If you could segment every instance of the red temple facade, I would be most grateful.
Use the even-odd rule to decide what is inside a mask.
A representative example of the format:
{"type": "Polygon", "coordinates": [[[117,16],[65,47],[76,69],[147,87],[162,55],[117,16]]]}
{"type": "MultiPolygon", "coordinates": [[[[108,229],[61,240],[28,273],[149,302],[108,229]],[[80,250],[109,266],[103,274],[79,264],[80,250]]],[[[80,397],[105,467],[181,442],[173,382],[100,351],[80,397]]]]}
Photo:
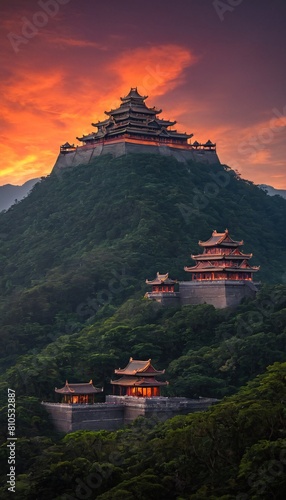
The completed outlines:
{"type": "Polygon", "coordinates": [[[95,400],[95,394],[103,392],[103,388],[95,388],[91,379],[89,383],[82,383],[70,384],[66,381],[65,385],[62,389],[55,388],[55,393],[62,395],[62,403],[71,404],[93,404],[95,400]]]}
{"type": "Polygon", "coordinates": [[[118,369],[113,372],[117,375],[121,375],[121,378],[117,380],[112,380],[111,383],[113,386],[113,393],[122,396],[144,397],[147,398],[160,396],[160,388],[169,384],[165,381],[158,381],[156,377],[164,374],[166,370],[159,371],[154,368],[151,363],[151,359],[145,361],[139,360],[135,360],[131,357],[127,366],[123,369],[118,369]]]}
{"type": "Polygon", "coordinates": [[[236,241],[231,238],[227,229],[223,233],[219,233],[215,230],[212,234],[211,238],[205,242],[199,241],[199,245],[204,249],[202,254],[192,255],[192,259],[196,261],[196,265],[192,267],[185,267],[184,270],[191,273],[193,281],[222,280],[244,280],[253,281],[253,274],[259,270],[259,266],[250,266],[249,261],[253,254],[245,254],[239,249],[243,245],[243,241],[236,241]]]}
{"type": "Polygon", "coordinates": [[[155,280],[146,280],[146,284],[152,286],[152,291],[145,294],[145,298],[151,299],[163,304],[166,305],[174,306],[179,304],[179,293],[175,290],[175,286],[178,280],[173,280],[169,278],[169,273],[161,274],[158,271],[155,280]]]}
{"type": "Polygon", "coordinates": [[[151,285],[152,287],[152,292],[150,293],[166,293],[175,292],[175,284],[178,282],[169,278],[169,274],[168,273],[164,274],[160,274],[158,271],[155,279],[150,281],[146,279],[146,284],[151,285]]]}

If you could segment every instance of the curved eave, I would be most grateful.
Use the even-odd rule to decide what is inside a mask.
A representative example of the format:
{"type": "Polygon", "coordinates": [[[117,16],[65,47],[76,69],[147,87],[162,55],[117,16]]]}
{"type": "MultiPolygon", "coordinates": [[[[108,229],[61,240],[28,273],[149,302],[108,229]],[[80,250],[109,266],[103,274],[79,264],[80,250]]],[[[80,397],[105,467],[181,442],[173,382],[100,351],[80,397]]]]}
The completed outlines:
{"type": "Polygon", "coordinates": [[[149,377],[151,378],[155,376],[159,376],[165,374],[165,370],[159,371],[148,372],[144,372],[142,368],[142,370],[126,371],[118,369],[119,370],[114,370],[114,373],[118,375],[129,376],[136,376],[137,374],[144,375],[144,377],[149,377]]]}
{"type": "Polygon", "coordinates": [[[242,260],[249,259],[253,257],[253,254],[242,254],[238,255],[232,254],[200,254],[196,255],[190,255],[193,260],[205,260],[209,261],[214,260],[224,260],[222,259],[229,260],[242,260]]]}
{"type": "Polygon", "coordinates": [[[153,387],[164,386],[168,385],[168,381],[160,381],[154,380],[150,381],[141,379],[130,378],[129,380],[125,377],[118,380],[112,380],[109,382],[113,385],[123,386],[132,387],[153,387]]]}
{"type": "Polygon", "coordinates": [[[216,246],[225,247],[236,247],[241,246],[244,244],[243,240],[239,241],[234,241],[234,240],[230,242],[218,241],[214,241],[211,237],[211,239],[205,242],[201,241],[200,240],[198,244],[203,247],[218,247],[216,246]]]}
{"type": "Polygon", "coordinates": [[[242,267],[237,267],[233,268],[224,266],[218,267],[213,266],[203,267],[187,267],[187,266],[183,269],[187,272],[199,273],[210,272],[230,272],[234,273],[239,272],[256,272],[260,270],[260,266],[249,267],[245,267],[241,268],[242,267]]]}
{"type": "Polygon", "coordinates": [[[83,142],[87,142],[95,140],[98,136],[98,134],[89,134],[89,135],[81,137],[80,139],[80,137],[76,137],[77,140],[83,142]]]}
{"type": "Polygon", "coordinates": [[[55,392],[59,394],[68,395],[85,395],[101,393],[103,392],[103,388],[95,388],[97,387],[89,388],[82,388],[73,389],[69,387],[65,387],[60,389],[55,388],[55,392]]]}
{"type": "Polygon", "coordinates": [[[159,126],[166,127],[173,126],[177,124],[177,121],[162,120],[158,119],[159,120],[154,120],[159,126]]]}
{"type": "Polygon", "coordinates": [[[93,123],[90,124],[94,127],[100,128],[98,127],[109,125],[111,123],[111,119],[107,119],[101,122],[93,123]]]}
{"type": "Polygon", "coordinates": [[[158,112],[149,108],[144,104],[141,105],[141,106],[137,104],[137,105],[134,104],[130,106],[126,104],[122,104],[119,108],[115,109],[116,110],[105,111],[105,114],[111,117],[115,115],[128,113],[132,112],[155,117],[157,113],[158,112]]]}

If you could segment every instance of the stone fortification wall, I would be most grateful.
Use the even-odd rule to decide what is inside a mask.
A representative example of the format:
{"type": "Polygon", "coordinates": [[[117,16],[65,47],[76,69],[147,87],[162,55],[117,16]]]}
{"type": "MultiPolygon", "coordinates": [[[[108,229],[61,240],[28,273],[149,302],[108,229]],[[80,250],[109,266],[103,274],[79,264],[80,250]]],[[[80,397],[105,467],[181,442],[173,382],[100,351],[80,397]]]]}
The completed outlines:
{"type": "Polygon", "coordinates": [[[220,163],[217,155],[215,151],[201,150],[196,151],[178,148],[173,148],[168,146],[158,145],[139,144],[123,141],[122,142],[110,143],[103,145],[78,147],[76,150],[68,153],[60,153],[53,168],[53,171],[58,172],[64,169],[87,164],[95,158],[102,155],[110,154],[115,157],[119,157],[126,154],[139,153],[159,154],[165,156],[173,156],[180,162],[186,162],[187,160],[191,160],[208,164],[220,163]]]}
{"type": "Polygon", "coordinates": [[[185,282],[180,282],[179,286],[182,305],[193,305],[206,303],[212,305],[217,308],[234,307],[238,305],[244,297],[254,298],[256,294],[257,289],[253,283],[248,281],[241,281],[223,280],[221,281],[211,281],[197,282],[193,281],[185,282]]]}
{"type": "Polygon", "coordinates": [[[181,303],[180,298],[180,293],[178,292],[161,292],[163,293],[158,292],[154,293],[148,291],[145,295],[146,298],[153,300],[159,303],[164,306],[169,307],[179,307],[181,303]]]}
{"type": "Polygon", "coordinates": [[[175,398],[161,397],[143,398],[127,396],[107,396],[105,401],[121,404],[124,406],[124,424],[129,424],[136,418],[140,416],[151,418],[155,418],[162,421],[177,415],[183,415],[194,412],[206,410],[211,405],[218,401],[210,398],[193,399],[174,397],[175,398]]]}
{"type": "Polygon", "coordinates": [[[62,404],[46,403],[42,403],[49,414],[54,425],[56,429],[60,432],[64,432],[66,433],[71,432],[72,428],[72,409],[71,405],[62,404]]]}
{"type": "Polygon", "coordinates": [[[103,430],[114,431],[122,427],[124,423],[124,408],[122,404],[104,403],[97,403],[93,405],[77,405],[54,403],[46,403],[42,403],[51,417],[55,427],[58,431],[66,433],[84,429],[97,431],[98,430],[103,430]]]}
{"type": "Polygon", "coordinates": [[[84,405],[52,403],[43,403],[53,422],[55,427],[58,431],[67,433],[85,429],[94,431],[101,430],[115,431],[121,428],[122,426],[130,423],[139,416],[150,418],[155,418],[162,421],[177,415],[181,415],[193,412],[205,410],[218,400],[207,398],[203,398],[196,400],[184,398],[169,398],[165,397],[143,398],[124,396],[106,396],[106,402],[92,405],[84,405]]]}

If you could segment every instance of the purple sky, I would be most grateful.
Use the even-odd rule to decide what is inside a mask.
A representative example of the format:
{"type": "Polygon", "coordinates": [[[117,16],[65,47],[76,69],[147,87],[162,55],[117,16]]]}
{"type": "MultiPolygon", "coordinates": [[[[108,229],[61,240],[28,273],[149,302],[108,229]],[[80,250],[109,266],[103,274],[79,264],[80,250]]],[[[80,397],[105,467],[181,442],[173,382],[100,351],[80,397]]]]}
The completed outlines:
{"type": "Polygon", "coordinates": [[[244,178],[286,189],[285,146],[286,114],[286,69],[285,60],[286,38],[286,2],[282,0],[176,0],[137,1],[53,0],[31,1],[10,0],[1,4],[1,119],[1,156],[0,183],[21,183],[29,178],[49,174],[59,151],[59,145],[67,141],[76,142],[76,136],[92,131],[91,122],[104,118],[104,110],[118,105],[120,96],[127,94],[130,88],[137,86],[140,93],[150,95],[147,104],[164,109],[160,117],[177,120],[177,130],[194,133],[194,140],[203,141],[210,139],[216,143],[221,161],[239,170],[244,178]]]}

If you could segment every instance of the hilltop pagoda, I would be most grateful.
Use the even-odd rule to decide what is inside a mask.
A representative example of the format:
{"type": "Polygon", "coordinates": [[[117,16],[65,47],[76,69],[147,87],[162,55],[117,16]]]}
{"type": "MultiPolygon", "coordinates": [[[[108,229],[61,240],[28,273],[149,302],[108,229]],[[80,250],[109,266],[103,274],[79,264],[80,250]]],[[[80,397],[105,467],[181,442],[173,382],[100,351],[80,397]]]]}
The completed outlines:
{"type": "Polygon", "coordinates": [[[185,267],[184,270],[191,273],[193,281],[215,280],[253,280],[253,274],[259,270],[259,266],[250,266],[249,261],[253,254],[245,254],[239,249],[243,245],[243,241],[236,241],[231,238],[227,229],[223,233],[219,233],[215,230],[212,234],[211,238],[205,242],[199,241],[199,244],[204,250],[202,254],[192,255],[192,259],[196,261],[196,265],[192,267],[185,267]]]}
{"type": "Polygon", "coordinates": [[[92,126],[96,127],[98,131],[76,138],[84,144],[89,145],[128,138],[137,142],[146,142],[168,144],[185,147],[188,145],[188,141],[194,134],[179,133],[169,128],[176,124],[176,121],[165,120],[158,117],[162,110],[154,107],[150,108],[146,106],[145,101],[148,96],[142,96],[138,93],[137,88],[132,88],[126,97],[121,97],[121,103],[119,107],[105,112],[108,117],[106,120],[92,123],[92,126]]]}
{"type": "Polygon", "coordinates": [[[165,374],[165,370],[159,371],[154,368],[151,363],[151,359],[146,361],[138,360],[134,360],[131,356],[128,365],[123,369],[118,369],[113,372],[117,375],[121,375],[121,378],[117,380],[112,380],[111,383],[113,386],[113,393],[116,393],[116,387],[118,387],[119,396],[124,396],[143,397],[147,398],[160,396],[160,388],[169,384],[165,381],[158,381],[155,377],[165,374]]]}
{"type": "Polygon", "coordinates": [[[185,163],[189,160],[206,164],[215,164],[220,163],[216,150],[216,144],[209,140],[201,143],[197,141],[191,142],[194,133],[179,132],[175,127],[176,120],[167,120],[160,117],[162,110],[155,107],[148,107],[145,102],[149,96],[139,94],[137,87],[132,87],[126,96],[120,98],[121,102],[117,108],[105,111],[106,119],[91,124],[96,130],[78,137],[77,140],[81,143],[78,147],[68,142],[60,146],[60,152],[55,164],[53,171],[59,172],[63,169],[75,167],[79,165],[86,165],[103,155],[111,155],[116,158],[129,154],[153,154],[173,157],[179,162],[185,163]]]}
{"type": "Polygon", "coordinates": [[[70,384],[66,380],[65,386],[60,389],[55,388],[55,392],[62,395],[62,403],[71,404],[94,404],[94,398],[95,394],[103,392],[103,388],[95,388],[91,379],[89,383],[78,383],[74,384],[74,383],[70,384]]]}

